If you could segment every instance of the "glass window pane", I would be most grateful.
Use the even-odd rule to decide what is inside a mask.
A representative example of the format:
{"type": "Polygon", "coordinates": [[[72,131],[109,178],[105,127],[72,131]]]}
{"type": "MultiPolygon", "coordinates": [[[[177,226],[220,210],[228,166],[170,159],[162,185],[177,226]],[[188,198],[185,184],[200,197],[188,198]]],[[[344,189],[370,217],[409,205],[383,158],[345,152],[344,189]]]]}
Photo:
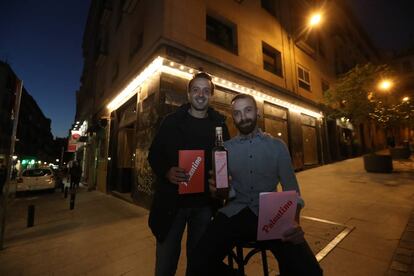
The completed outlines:
{"type": "Polygon", "coordinates": [[[265,116],[268,115],[272,116],[286,120],[287,118],[287,113],[286,109],[279,107],[276,106],[268,103],[264,103],[264,112],[265,116]]]}
{"type": "Polygon", "coordinates": [[[317,143],[316,128],[304,125],[302,125],[303,139],[304,164],[307,165],[311,165],[318,164],[317,143]]]}
{"type": "Polygon", "coordinates": [[[265,126],[265,131],[275,137],[281,139],[288,145],[288,132],[287,121],[275,120],[273,120],[269,118],[265,118],[264,120],[265,126]]]}

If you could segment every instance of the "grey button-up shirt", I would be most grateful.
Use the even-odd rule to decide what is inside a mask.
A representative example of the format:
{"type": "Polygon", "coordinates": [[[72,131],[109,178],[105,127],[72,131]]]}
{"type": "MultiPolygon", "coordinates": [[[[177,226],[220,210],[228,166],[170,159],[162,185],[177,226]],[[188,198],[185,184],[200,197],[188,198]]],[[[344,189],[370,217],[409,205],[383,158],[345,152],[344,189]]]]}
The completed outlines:
{"type": "Polygon", "coordinates": [[[275,138],[259,130],[253,138],[246,138],[239,136],[225,142],[225,146],[228,151],[229,165],[229,173],[232,178],[231,184],[232,188],[230,194],[235,196],[233,200],[229,201],[227,205],[219,210],[227,216],[230,217],[235,215],[247,206],[258,216],[259,207],[259,194],[262,192],[273,192],[277,190],[278,183],[281,183],[282,191],[295,190],[298,194],[298,204],[303,206],[304,202],[300,197],[300,193],[299,188],[287,147],[282,140],[275,138]]]}

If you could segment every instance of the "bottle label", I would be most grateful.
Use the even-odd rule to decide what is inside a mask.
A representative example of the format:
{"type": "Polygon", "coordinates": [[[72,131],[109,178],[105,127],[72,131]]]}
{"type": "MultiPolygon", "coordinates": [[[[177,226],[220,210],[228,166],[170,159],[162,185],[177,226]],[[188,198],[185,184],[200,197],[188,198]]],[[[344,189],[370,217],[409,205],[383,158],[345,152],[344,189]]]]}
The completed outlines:
{"type": "Polygon", "coordinates": [[[218,151],[214,152],[215,171],[216,177],[215,175],[216,181],[216,188],[228,188],[228,182],[227,161],[227,153],[224,151],[218,151]]]}

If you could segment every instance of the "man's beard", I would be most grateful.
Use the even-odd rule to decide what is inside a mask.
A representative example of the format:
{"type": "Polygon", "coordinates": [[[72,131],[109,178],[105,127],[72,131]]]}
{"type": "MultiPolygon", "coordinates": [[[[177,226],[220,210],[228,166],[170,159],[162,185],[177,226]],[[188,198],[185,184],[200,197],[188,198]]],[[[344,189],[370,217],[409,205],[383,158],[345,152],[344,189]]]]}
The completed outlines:
{"type": "Polygon", "coordinates": [[[236,127],[239,131],[241,134],[246,135],[251,133],[255,129],[257,121],[257,118],[253,118],[255,119],[248,119],[241,121],[237,124],[238,123],[234,122],[236,127]]]}

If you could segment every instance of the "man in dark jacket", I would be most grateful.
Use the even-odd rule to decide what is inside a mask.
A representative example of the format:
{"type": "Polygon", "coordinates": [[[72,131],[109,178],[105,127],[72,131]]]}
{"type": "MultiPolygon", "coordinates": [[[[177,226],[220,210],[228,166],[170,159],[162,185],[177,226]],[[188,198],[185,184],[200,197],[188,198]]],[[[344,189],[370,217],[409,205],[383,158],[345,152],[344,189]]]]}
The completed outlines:
{"type": "Polygon", "coordinates": [[[79,187],[79,183],[81,179],[82,171],[82,169],[78,161],[76,159],[73,163],[71,168],[70,169],[70,188],[72,189],[77,188],[79,187]]]}
{"type": "Polygon", "coordinates": [[[149,225],[157,240],[156,247],[156,261],[155,276],[175,275],[181,249],[181,241],[184,230],[187,224],[187,275],[192,269],[192,252],[211,219],[211,199],[209,194],[208,173],[211,168],[211,153],[215,140],[215,128],[220,125],[223,129],[223,136],[226,141],[229,137],[228,130],[225,124],[225,117],[208,106],[214,91],[214,85],[209,74],[202,72],[195,75],[188,85],[188,97],[189,103],[183,105],[175,112],[166,116],[161,125],[158,132],[153,141],[149,151],[148,161],[157,177],[157,183],[149,219],[149,225]],[[191,194],[179,195],[178,190],[179,183],[187,181],[187,174],[183,168],[178,167],[178,150],[203,150],[205,158],[204,192],[191,194]]]}

